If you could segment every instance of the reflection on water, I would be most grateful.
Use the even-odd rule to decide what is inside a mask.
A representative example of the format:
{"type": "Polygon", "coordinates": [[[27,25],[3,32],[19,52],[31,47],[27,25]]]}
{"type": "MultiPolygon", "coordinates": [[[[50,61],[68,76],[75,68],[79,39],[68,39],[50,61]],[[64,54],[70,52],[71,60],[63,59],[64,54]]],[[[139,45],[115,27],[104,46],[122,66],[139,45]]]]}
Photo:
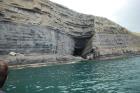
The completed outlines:
{"type": "Polygon", "coordinates": [[[140,57],[133,57],[135,58],[122,59],[103,61],[93,61],[83,62],[75,64],[71,64],[55,66],[46,67],[34,68],[29,68],[17,70],[11,70],[9,74],[9,78],[4,87],[4,90],[8,93],[140,93],[140,57]]]}

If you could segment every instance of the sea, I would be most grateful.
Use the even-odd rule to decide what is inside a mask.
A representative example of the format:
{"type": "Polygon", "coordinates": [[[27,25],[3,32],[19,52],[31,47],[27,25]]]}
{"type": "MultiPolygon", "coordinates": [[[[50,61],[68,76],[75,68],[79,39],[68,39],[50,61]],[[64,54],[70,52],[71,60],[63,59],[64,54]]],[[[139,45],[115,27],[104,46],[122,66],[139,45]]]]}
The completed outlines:
{"type": "Polygon", "coordinates": [[[49,66],[33,68],[30,67],[21,69],[16,69],[10,68],[8,75],[8,78],[3,88],[3,90],[7,93],[140,93],[140,57],[138,56],[136,57],[132,57],[116,59],[111,60],[99,61],[83,61],[72,64],[65,64],[61,65],[49,66]]]}

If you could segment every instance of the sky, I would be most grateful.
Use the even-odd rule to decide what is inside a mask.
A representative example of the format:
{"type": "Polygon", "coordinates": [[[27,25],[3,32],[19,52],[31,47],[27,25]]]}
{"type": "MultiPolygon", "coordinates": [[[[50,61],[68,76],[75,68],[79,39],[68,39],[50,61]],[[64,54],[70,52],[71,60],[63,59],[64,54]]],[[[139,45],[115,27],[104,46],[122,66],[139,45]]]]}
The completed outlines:
{"type": "Polygon", "coordinates": [[[49,0],[57,3],[58,3],[71,9],[81,13],[93,15],[98,16],[105,17],[117,23],[131,31],[136,32],[140,32],[140,17],[139,19],[140,15],[140,0],[49,0]]]}

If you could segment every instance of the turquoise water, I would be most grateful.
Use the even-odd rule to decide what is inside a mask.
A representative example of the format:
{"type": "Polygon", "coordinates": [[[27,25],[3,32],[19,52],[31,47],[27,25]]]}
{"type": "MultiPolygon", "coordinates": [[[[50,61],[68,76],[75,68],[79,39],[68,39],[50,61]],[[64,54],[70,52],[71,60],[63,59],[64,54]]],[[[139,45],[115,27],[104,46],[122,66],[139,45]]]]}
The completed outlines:
{"type": "Polygon", "coordinates": [[[14,70],[11,69],[9,73],[9,77],[4,87],[4,90],[8,93],[140,93],[140,57],[135,57],[131,58],[127,58],[114,60],[99,61],[96,61],[80,62],[81,63],[62,65],[45,67],[35,68],[29,68],[14,70]]]}

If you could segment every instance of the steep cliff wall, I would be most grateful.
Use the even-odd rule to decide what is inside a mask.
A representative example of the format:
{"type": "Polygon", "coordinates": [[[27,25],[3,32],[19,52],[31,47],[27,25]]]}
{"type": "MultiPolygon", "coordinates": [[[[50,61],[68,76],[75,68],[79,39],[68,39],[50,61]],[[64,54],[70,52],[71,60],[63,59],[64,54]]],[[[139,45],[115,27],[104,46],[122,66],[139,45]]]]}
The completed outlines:
{"type": "MultiPolygon", "coordinates": [[[[0,4],[1,9],[0,14],[1,14],[0,19],[0,54],[7,53],[11,51],[22,53],[46,53],[57,54],[55,53],[62,54],[73,54],[74,48],[74,41],[72,37],[64,32],[64,28],[62,29],[60,29],[61,27],[58,28],[53,22],[55,22],[55,14],[51,14],[53,15],[52,17],[49,15],[47,14],[52,10],[48,10],[48,13],[45,13],[45,11],[39,9],[38,4],[39,6],[44,3],[43,1],[41,4],[41,2],[29,0],[30,1],[24,0],[10,0],[12,1],[7,0],[3,0],[0,4]]],[[[49,8],[45,7],[47,8],[45,9],[51,9],[49,8]]]]}
{"type": "Polygon", "coordinates": [[[124,28],[117,24],[105,18],[97,17],[95,19],[95,31],[93,36],[89,41],[82,55],[87,57],[87,56],[92,58],[96,58],[104,56],[116,56],[128,54],[136,54],[140,52],[140,37],[135,35],[127,30],[128,29],[124,28]]]}
{"type": "Polygon", "coordinates": [[[112,55],[118,55],[126,53],[134,53],[139,52],[140,48],[140,37],[136,36],[131,33],[126,29],[111,21],[105,18],[98,17],[90,15],[81,14],[59,5],[48,0],[0,0],[0,54],[7,53],[11,51],[13,51],[23,53],[40,53],[63,54],[68,54],[78,56],[82,56],[86,57],[92,54],[92,58],[96,58],[97,56],[112,55]]]}
{"type": "Polygon", "coordinates": [[[58,29],[53,29],[48,27],[44,27],[31,25],[26,25],[13,23],[1,22],[0,25],[0,53],[9,53],[11,51],[22,53],[46,53],[57,54],[55,53],[62,54],[72,54],[74,49],[74,40],[69,36],[59,31],[56,30],[58,29]]]}

